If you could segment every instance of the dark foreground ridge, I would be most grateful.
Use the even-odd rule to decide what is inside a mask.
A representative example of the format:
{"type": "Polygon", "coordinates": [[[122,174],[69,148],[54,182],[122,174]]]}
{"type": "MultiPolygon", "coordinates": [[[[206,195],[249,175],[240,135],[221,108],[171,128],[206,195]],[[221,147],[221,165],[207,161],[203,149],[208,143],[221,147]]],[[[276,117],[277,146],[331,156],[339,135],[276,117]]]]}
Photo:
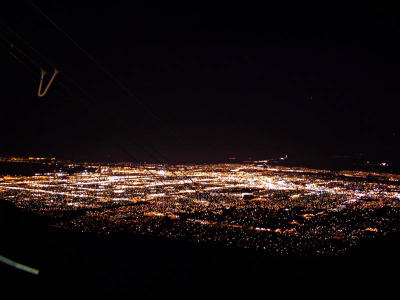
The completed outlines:
{"type": "Polygon", "coordinates": [[[304,257],[272,256],[252,250],[205,245],[196,245],[183,242],[148,238],[124,232],[103,236],[92,233],[83,233],[60,230],[49,227],[46,219],[18,209],[9,202],[0,200],[1,255],[40,270],[38,277],[0,263],[3,293],[10,292],[17,298],[27,298],[50,299],[83,297],[113,299],[160,296],[185,299],[219,297],[226,299],[239,297],[254,298],[258,295],[263,298],[296,299],[376,299],[383,299],[396,294],[397,273],[399,269],[399,235],[392,234],[363,244],[344,257],[304,257]]]}

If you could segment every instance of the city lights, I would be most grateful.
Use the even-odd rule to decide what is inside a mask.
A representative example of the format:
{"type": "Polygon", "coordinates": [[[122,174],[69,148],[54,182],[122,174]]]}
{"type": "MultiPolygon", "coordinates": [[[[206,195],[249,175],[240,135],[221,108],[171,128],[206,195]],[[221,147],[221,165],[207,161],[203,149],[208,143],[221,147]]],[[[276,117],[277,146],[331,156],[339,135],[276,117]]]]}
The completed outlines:
{"type": "Polygon", "coordinates": [[[0,197],[15,203],[18,207],[51,217],[54,226],[69,230],[92,231],[104,234],[126,230],[140,234],[187,240],[195,243],[213,242],[230,246],[252,248],[282,254],[298,253],[331,254],[343,253],[363,240],[400,230],[400,175],[353,171],[338,172],[301,168],[259,166],[255,163],[163,166],[154,164],[136,165],[125,163],[103,165],[97,164],[62,162],[49,159],[2,158],[2,160],[17,163],[57,166],[55,171],[35,174],[31,176],[0,176],[0,197]],[[75,211],[83,211],[66,219],[62,215],[75,211]]]}

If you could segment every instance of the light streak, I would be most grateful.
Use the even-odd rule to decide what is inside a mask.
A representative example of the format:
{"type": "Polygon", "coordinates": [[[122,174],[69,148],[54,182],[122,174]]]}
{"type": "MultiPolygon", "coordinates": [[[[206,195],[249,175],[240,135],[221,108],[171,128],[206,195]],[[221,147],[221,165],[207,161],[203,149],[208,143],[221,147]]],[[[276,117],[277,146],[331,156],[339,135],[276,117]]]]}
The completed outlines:
{"type": "Polygon", "coordinates": [[[0,262],[1,262],[8,265],[20,270],[36,275],[40,274],[39,273],[39,270],[36,269],[19,263],[12,260],[1,255],[0,256],[0,262]]]}

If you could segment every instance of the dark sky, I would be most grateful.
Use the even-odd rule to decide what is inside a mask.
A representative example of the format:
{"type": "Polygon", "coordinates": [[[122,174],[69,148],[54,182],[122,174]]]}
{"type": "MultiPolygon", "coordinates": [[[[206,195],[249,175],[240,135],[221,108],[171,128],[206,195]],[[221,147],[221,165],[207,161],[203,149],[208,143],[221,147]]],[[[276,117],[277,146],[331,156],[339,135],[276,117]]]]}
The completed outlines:
{"type": "Polygon", "coordinates": [[[150,160],[160,154],[172,161],[211,161],[225,159],[229,156],[260,159],[283,154],[310,159],[322,155],[365,153],[372,157],[395,160],[399,150],[399,66],[399,19],[394,7],[341,6],[324,4],[319,7],[287,4],[262,7],[240,5],[220,7],[201,5],[192,8],[160,6],[144,7],[132,6],[131,1],[109,1],[94,5],[82,1],[79,5],[71,1],[34,1],[48,16],[136,96],[130,96],[67,38],[26,1],[2,7],[0,15],[0,60],[2,68],[2,88],[0,117],[2,136],[0,146],[0,154],[45,155],[76,159],[150,160]],[[51,72],[47,59],[61,70],[45,97],[39,99],[36,95],[40,77],[40,66],[51,72]]]}

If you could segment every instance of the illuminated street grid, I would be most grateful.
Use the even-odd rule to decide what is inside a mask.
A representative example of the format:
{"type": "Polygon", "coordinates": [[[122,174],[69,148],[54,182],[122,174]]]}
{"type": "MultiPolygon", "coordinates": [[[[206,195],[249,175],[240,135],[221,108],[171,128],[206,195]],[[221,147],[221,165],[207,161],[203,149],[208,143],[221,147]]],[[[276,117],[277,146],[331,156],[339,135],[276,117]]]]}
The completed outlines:
{"type": "Polygon", "coordinates": [[[400,230],[400,175],[348,171],[336,172],[301,168],[271,167],[256,163],[236,164],[191,165],[168,167],[148,164],[143,166],[128,164],[98,165],[55,162],[54,160],[35,160],[36,164],[58,165],[62,171],[37,174],[33,176],[0,176],[0,197],[11,201],[21,208],[51,217],[54,226],[71,230],[100,232],[106,234],[119,231],[128,231],[144,235],[186,240],[197,243],[251,248],[279,254],[343,254],[361,241],[400,230]],[[81,166],[81,171],[74,173],[67,170],[81,166]]]}

